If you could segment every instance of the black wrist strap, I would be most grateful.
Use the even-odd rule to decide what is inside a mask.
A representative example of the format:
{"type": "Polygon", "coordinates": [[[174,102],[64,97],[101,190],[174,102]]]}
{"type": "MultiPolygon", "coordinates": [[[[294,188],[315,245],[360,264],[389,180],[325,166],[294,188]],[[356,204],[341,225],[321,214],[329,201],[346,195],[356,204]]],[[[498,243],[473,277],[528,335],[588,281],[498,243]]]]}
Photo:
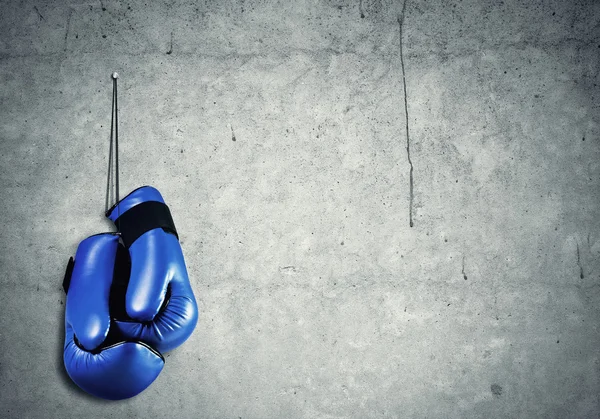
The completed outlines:
{"type": "Polygon", "coordinates": [[[63,289],[66,295],[68,291],[70,284],[74,266],[74,261],[73,257],[71,257],[67,265],[65,275],[63,281],[63,289]]]}
{"type": "Polygon", "coordinates": [[[178,239],[178,235],[169,209],[166,204],[156,201],[149,201],[138,204],[122,214],[115,220],[115,224],[119,230],[125,247],[128,248],[143,234],[153,229],[161,228],[168,233],[173,233],[178,239]]]}

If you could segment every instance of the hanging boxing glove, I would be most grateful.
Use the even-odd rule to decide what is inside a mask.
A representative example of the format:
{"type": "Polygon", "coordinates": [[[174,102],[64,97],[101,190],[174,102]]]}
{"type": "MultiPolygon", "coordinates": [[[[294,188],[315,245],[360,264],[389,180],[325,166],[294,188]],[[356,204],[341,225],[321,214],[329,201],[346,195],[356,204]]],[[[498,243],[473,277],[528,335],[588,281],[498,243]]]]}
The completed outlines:
{"type": "Polygon", "coordinates": [[[170,212],[158,190],[148,185],[134,190],[105,213],[115,224],[124,244],[118,265],[125,267],[121,275],[117,275],[118,281],[126,291],[122,302],[116,305],[122,307],[121,312],[115,315],[115,324],[124,335],[147,343],[161,352],[167,352],[182,344],[192,333],[197,321],[198,309],[190,283],[182,251],[170,212]]]}
{"type": "Polygon", "coordinates": [[[65,324],[64,365],[69,376],[83,390],[95,396],[106,399],[117,400],[133,397],[148,387],[158,376],[164,365],[164,359],[160,353],[145,343],[122,339],[117,329],[111,324],[109,303],[119,236],[113,233],[102,233],[83,240],[78,247],[74,260],[70,258],[63,286],[67,294],[65,324]]]}

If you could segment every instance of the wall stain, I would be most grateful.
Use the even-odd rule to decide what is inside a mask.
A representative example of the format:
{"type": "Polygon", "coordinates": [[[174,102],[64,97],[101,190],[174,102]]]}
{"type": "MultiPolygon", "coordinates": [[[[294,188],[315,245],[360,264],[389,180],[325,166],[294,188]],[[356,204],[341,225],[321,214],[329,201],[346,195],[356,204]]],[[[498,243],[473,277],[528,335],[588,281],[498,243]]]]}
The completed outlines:
{"type": "Polygon", "coordinates": [[[501,396],[503,392],[503,388],[500,385],[496,384],[492,384],[490,389],[491,389],[492,394],[496,397],[500,397],[501,396]]]}
{"type": "Polygon", "coordinates": [[[280,273],[290,275],[294,275],[298,273],[298,270],[296,266],[285,266],[279,268],[280,273]]]}

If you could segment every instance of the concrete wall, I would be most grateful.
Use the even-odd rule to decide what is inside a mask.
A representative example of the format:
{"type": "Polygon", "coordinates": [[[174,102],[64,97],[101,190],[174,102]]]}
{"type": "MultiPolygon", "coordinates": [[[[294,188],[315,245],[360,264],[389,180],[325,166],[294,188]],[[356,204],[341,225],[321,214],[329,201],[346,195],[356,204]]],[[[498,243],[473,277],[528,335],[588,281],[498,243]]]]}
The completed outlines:
{"type": "Polygon", "coordinates": [[[599,1],[465,0],[393,0],[213,1],[4,1],[0,7],[0,163],[2,231],[0,245],[0,416],[7,418],[170,418],[591,418],[600,416],[600,254],[599,1]],[[68,380],[62,362],[64,300],[61,283],[66,263],[82,238],[111,228],[103,219],[113,71],[119,71],[121,193],[148,183],[161,190],[174,216],[201,312],[197,329],[186,345],[167,355],[166,369],[148,390],[131,400],[114,403],[90,398],[68,380]]]}

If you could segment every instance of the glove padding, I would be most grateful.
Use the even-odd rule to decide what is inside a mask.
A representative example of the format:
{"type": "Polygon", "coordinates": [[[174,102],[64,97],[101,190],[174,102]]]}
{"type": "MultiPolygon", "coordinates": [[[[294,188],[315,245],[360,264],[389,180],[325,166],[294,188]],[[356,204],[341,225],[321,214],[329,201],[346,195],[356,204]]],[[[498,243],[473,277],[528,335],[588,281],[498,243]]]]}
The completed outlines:
{"type": "Polygon", "coordinates": [[[148,387],[158,376],[164,365],[164,359],[160,353],[145,343],[124,339],[111,323],[109,306],[119,235],[104,233],[84,239],[78,247],[75,258],[70,260],[63,285],[67,294],[65,321],[65,331],[64,362],[67,373],[76,384],[85,391],[100,398],[115,400],[133,397],[148,387]]]}
{"type": "Polygon", "coordinates": [[[117,264],[119,272],[116,276],[115,286],[121,289],[122,300],[113,305],[120,308],[114,315],[115,325],[124,336],[145,342],[160,352],[167,352],[182,344],[192,333],[197,322],[198,312],[196,301],[190,283],[182,251],[170,212],[158,190],[148,185],[135,190],[112,207],[107,213],[107,217],[114,222],[122,238],[124,245],[118,253],[117,264]]]}

